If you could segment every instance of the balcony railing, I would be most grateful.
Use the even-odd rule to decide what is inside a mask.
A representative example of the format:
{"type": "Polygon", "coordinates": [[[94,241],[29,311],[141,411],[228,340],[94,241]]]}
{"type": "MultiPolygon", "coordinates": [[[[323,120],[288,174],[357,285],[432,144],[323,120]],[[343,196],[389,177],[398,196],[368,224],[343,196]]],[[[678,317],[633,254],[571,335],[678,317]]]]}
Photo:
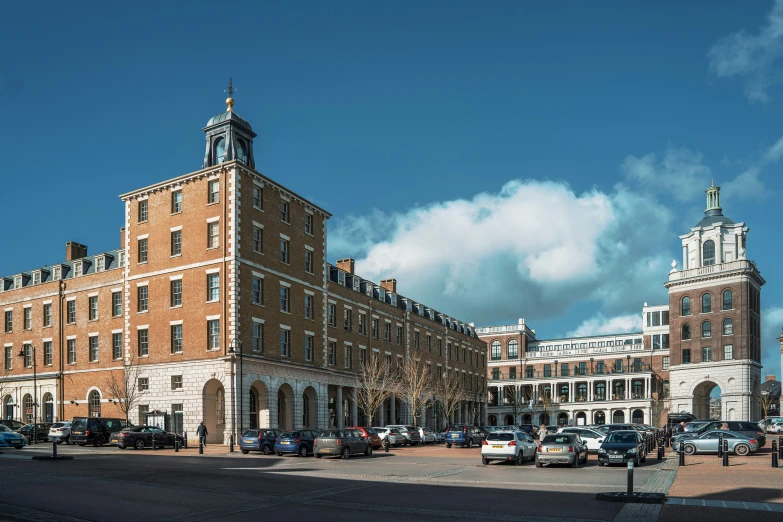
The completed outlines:
{"type": "Polygon", "coordinates": [[[651,372],[651,366],[648,364],[639,364],[626,369],[608,369],[591,371],[588,369],[583,373],[580,371],[574,372],[570,372],[566,375],[556,375],[552,372],[547,376],[544,371],[530,371],[524,376],[518,375],[514,377],[510,377],[502,372],[497,373],[497,378],[494,374],[490,379],[492,381],[520,381],[542,379],[570,379],[582,377],[609,377],[609,378],[641,373],[647,373],[651,372]]]}
{"type": "Polygon", "coordinates": [[[736,260],[730,262],[701,267],[699,268],[689,269],[671,272],[669,275],[669,281],[675,281],[705,275],[722,272],[741,270],[757,270],[755,264],[748,260],[736,260]]]}

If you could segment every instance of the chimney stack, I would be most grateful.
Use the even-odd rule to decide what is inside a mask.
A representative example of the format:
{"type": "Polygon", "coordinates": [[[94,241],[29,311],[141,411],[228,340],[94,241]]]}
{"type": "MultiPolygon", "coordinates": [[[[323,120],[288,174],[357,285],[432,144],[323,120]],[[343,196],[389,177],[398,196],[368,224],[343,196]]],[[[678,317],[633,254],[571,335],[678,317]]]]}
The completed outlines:
{"type": "Polygon", "coordinates": [[[397,293],[396,287],[397,281],[396,283],[396,279],[390,278],[391,279],[387,279],[381,280],[381,287],[392,293],[397,293]]]}
{"type": "Polygon", "coordinates": [[[74,242],[70,241],[66,243],[66,261],[70,261],[87,257],[87,246],[74,242]]]}
{"type": "Polygon", "coordinates": [[[125,248],[125,227],[121,227],[120,230],[120,238],[119,249],[121,250],[125,248]]]}
{"type": "Polygon", "coordinates": [[[766,382],[772,381],[776,381],[776,375],[767,375],[765,381],[766,382]]]}
{"type": "Polygon", "coordinates": [[[337,260],[337,268],[338,268],[350,274],[354,274],[355,262],[353,258],[346,258],[337,260]]]}

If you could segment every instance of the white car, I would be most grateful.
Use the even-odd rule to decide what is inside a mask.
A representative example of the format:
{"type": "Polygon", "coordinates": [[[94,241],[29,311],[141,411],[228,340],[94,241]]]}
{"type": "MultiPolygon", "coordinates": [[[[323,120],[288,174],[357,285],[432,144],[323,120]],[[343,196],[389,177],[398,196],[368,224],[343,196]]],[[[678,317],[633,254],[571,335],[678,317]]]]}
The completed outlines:
{"type": "Polygon", "coordinates": [[[580,437],[587,447],[590,453],[597,453],[606,436],[606,435],[599,431],[584,427],[563,427],[558,430],[558,433],[572,433],[580,436],[580,437]]]}
{"type": "Polygon", "coordinates": [[[422,443],[435,443],[435,435],[433,431],[427,428],[419,427],[419,430],[422,443]]]}
{"type": "Polygon", "coordinates": [[[516,465],[520,465],[527,459],[534,459],[537,449],[537,445],[531,437],[522,431],[505,431],[497,430],[489,433],[483,442],[481,448],[482,464],[487,465],[492,460],[498,460],[514,462],[516,465]]]}
{"type": "Polygon", "coordinates": [[[774,433],[779,434],[783,432],[783,423],[777,422],[774,423],[766,427],[766,431],[769,433],[774,433]]]}
{"type": "Polygon", "coordinates": [[[388,438],[390,446],[396,447],[403,444],[404,438],[395,428],[377,427],[372,428],[381,440],[383,442],[388,438]]]}
{"type": "Polygon", "coordinates": [[[55,423],[51,426],[48,435],[48,439],[59,444],[63,442],[69,443],[70,434],[71,430],[71,421],[64,421],[55,423]]]}

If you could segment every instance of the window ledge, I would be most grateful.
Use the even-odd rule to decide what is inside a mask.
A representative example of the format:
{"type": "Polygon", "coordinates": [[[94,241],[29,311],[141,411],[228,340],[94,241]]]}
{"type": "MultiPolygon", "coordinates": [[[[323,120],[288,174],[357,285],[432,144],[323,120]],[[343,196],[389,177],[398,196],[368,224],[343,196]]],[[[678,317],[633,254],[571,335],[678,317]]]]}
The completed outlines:
{"type": "Polygon", "coordinates": [[[178,254],[173,254],[169,257],[172,258],[177,258],[182,256],[182,254],[180,253],[178,254]]]}
{"type": "Polygon", "coordinates": [[[143,265],[148,263],[148,261],[144,261],[140,262],[137,262],[137,265],[143,265]]]}
{"type": "Polygon", "coordinates": [[[183,354],[183,352],[172,352],[174,353],[170,353],[170,355],[175,356],[182,356],[183,354]]]}
{"type": "Polygon", "coordinates": [[[217,299],[213,300],[209,300],[204,303],[208,304],[215,303],[219,303],[220,301],[220,299],[217,299]]]}
{"type": "Polygon", "coordinates": [[[182,214],[182,211],[176,211],[178,212],[173,212],[169,215],[173,216],[182,214]]]}
{"type": "Polygon", "coordinates": [[[264,212],[264,209],[261,207],[260,207],[253,205],[253,207],[256,211],[257,210],[261,212],[264,212]]]}
{"type": "Polygon", "coordinates": [[[291,312],[290,311],[280,310],[280,313],[285,313],[283,314],[291,315],[291,312]]]}
{"type": "Polygon", "coordinates": [[[208,201],[207,206],[211,206],[216,205],[220,203],[219,199],[218,201],[209,202],[208,201]]]}
{"type": "Polygon", "coordinates": [[[264,255],[265,254],[261,251],[259,251],[253,250],[253,253],[260,255],[264,255]]]}
{"type": "Polygon", "coordinates": [[[174,305],[169,308],[171,309],[176,309],[181,308],[184,306],[181,304],[177,305],[174,305]]]}
{"type": "Polygon", "coordinates": [[[148,313],[148,310],[143,310],[145,311],[137,311],[137,314],[144,314],[148,313]]]}
{"type": "Polygon", "coordinates": [[[206,250],[208,251],[212,250],[216,250],[220,248],[219,244],[218,246],[212,247],[207,247],[206,250]]]}
{"type": "Polygon", "coordinates": [[[220,347],[216,348],[207,348],[206,352],[216,352],[220,351],[220,347]]]}

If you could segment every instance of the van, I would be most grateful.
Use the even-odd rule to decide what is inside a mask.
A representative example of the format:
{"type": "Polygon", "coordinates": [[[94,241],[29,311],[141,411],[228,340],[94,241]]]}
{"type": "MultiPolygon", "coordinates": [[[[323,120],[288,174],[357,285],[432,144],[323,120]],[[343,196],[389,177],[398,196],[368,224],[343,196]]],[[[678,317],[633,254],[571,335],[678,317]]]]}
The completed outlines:
{"type": "Polygon", "coordinates": [[[127,427],[128,423],[124,419],[116,418],[90,417],[75,417],[72,422],[71,427],[70,443],[82,446],[89,444],[97,447],[109,442],[112,432],[118,432],[127,427]]]}

